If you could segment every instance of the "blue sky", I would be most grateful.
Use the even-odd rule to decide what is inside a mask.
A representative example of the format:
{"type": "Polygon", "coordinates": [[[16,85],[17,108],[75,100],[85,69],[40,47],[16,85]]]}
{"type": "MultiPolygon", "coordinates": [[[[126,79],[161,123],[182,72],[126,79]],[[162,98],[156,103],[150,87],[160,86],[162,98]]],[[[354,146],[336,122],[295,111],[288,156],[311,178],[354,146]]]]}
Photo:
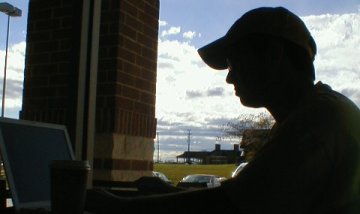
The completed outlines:
{"type": "MultiPolygon", "coordinates": [[[[9,39],[10,37],[9,44],[11,44],[18,43],[22,41],[25,41],[26,37],[26,33],[28,4],[28,0],[6,0],[4,1],[0,1],[1,2],[7,2],[22,10],[22,16],[20,17],[15,17],[10,19],[10,28],[9,39]]],[[[0,48],[1,50],[5,49],[6,39],[6,38],[7,16],[1,12],[0,17],[0,48]]]]}
{"type": "Polygon", "coordinates": [[[282,6],[287,8],[300,16],[317,15],[329,13],[329,14],[358,12],[359,8],[360,0],[275,0],[180,0],[160,0],[160,5],[161,9],[160,14],[161,19],[163,19],[173,26],[181,26],[184,31],[196,29],[197,32],[201,32],[202,36],[201,39],[194,40],[194,44],[201,46],[223,35],[235,20],[239,18],[242,14],[251,9],[263,6],[282,6]]]}
{"type": "MultiPolygon", "coordinates": [[[[158,120],[157,130],[159,134],[161,160],[170,160],[187,149],[187,130],[190,129],[192,134],[191,143],[191,150],[212,150],[215,143],[221,143],[222,148],[232,148],[231,144],[237,142],[217,142],[216,137],[221,134],[221,126],[231,120],[243,114],[255,114],[266,111],[262,109],[251,109],[243,107],[235,96],[232,86],[225,83],[226,71],[215,71],[206,66],[199,57],[196,50],[202,46],[224,35],[233,22],[248,10],[262,6],[284,6],[300,16],[308,26],[318,45],[318,54],[315,61],[317,73],[317,81],[322,81],[329,84],[336,90],[350,97],[360,107],[360,51],[359,47],[360,39],[360,0],[266,0],[262,1],[256,0],[160,0],[160,19],[158,61],[157,96],[156,116],[158,120]]],[[[28,0],[8,0],[8,2],[23,10],[23,17],[11,18],[8,66],[8,72],[5,116],[16,118],[21,107],[22,85],[24,68],[27,13],[28,0]]],[[[0,79],[2,83],[2,73],[4,66],[5,43],[7,16],[0,13],[0,79]]]]}

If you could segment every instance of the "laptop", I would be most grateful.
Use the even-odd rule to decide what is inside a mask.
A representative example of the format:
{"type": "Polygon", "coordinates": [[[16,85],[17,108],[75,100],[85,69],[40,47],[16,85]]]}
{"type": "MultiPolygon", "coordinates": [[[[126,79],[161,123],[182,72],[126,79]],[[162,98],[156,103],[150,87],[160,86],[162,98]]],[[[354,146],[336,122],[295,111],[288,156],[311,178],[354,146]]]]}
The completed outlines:
{"type": "Polygon", "coordinates": [[[0,149],[3,160],[6,177],[8,182],[13,204],[15,211],[26,209],[41,209],[50,210],[51,205],[50,190],[50,170],[49,166],[52,160],[74,160],[74,155],[66,127],[62,125],[52,124],[6,118],[0,118],[0,149]]]}

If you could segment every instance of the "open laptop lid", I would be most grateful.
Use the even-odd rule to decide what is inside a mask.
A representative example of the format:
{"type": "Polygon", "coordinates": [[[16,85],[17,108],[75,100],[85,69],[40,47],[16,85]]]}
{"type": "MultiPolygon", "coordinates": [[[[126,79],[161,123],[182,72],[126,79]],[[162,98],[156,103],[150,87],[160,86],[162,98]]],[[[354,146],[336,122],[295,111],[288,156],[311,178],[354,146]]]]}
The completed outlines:
{"type": "Polygon", "coordinates": [[[5,170],[15,209],[19,210],[23,208],[50,208],[50,174],[49,165],[52,160],[73,160],[74,156],[66,127],[62,125],[43,123],[5,118],[0,118],[0,148],[3,159],[5,170]]]}

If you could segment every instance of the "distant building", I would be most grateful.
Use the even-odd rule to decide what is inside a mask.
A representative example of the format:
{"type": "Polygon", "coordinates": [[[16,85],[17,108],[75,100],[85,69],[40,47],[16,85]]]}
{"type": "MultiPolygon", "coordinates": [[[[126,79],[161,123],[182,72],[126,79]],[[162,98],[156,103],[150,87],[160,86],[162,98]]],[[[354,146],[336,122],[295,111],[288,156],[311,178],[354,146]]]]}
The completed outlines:
{"type": "Polygon", "coordinates": [[[208,164],[238,164],[244,161],[248,161],[252,160],[255,155],[269,139],[270,129],[248,129],[243,132],[242,139],[240,144],[234,144],[233,150],[221,150],[221,144],[215,144],[215,149],[212,151],[185,151],[183,154],[176,156],[177,162],[181,162],[185,163],[189,160],[191,163],[208,164]]]}
{"type": "Polygon", "coordinates": [[[212,151],[189,151],[191,152],[186,151],[182,154],[177,156],[177,161],[178,163],[180,158],[181,162],[187,162],[187,160],[191,160],[189,161],[193,163],[206,164],[234,164],[238,163],[242,161],[241,153],[239,144],[234,144],[233,149],[234,150],[221,150],[221,145],[219,144],[215,144],[215,149],[212,151]]]}

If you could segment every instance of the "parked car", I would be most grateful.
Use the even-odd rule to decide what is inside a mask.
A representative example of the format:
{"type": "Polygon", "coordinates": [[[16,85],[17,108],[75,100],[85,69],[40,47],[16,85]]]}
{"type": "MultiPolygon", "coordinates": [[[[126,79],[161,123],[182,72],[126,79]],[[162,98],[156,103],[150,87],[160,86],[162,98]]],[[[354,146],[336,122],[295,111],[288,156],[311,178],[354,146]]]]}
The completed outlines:
{"type": "Polygon", "coordinates": [[[219,186],[221,186],[220,180],[219,179],[220,177],[215,175],[207,174],[190,174],[192,175],[188,175],[183,178],[178,182],[177,187],[190,188],[211,188],[219,186]]]}
{"type": "Polygon", "coordinates": [[[242,162],[244,163],[240,163],[237,167],[232,173],[232,177],[234,177],[239,174],[239,172],[249,163],[247,162],[242,162]]]}
{"type": "Polygon", "coordinates": [[[217,177],[220,182],[222,182],[228,179],[225,177],[219,177],[221,176],[217,177]]]}
{"type": "Polygon", "coordinates": [[[153,171],[152,173],[154,177],[158,177],[164,181],[169,184],[173,184],[173,182],[169,179],[168,178],[164,173],[157,171],[153,171]]]}

